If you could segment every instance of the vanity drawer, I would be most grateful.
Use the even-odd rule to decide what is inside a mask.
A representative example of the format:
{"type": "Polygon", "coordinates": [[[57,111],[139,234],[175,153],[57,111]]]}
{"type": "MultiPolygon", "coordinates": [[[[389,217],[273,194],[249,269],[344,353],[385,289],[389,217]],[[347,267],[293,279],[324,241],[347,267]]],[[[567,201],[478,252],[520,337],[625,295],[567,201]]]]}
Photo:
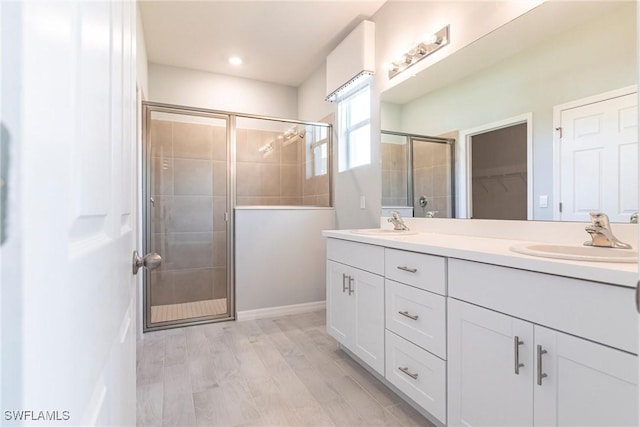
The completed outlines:
{"type": "Polygon", "coordinates": [[[412,252],[390,249],[385,249],[385,272],[387,278],[393,280],[443,295],[445,295],[446,289],[445,269],[446,270],[445,258],[441,257],[412,252]]]}
{"type": "Polygon", "coordinates": [[[385,334],[386,341],[385,350],[385,357],[386,379],[431,414],[444,424],[446,424],[446,362],[404,339],[387,330],[385,334]]]}
{"type": "Polygon", "coordinates": [[[327,258],[334,261],[361,269],[380,275],[384,275],[384,248],[379,246],[331,238],[327,239],[327,258]]]}
{"type": "Polygon", "coordinates": [[[417,345],[446,360],[446,306],[445,297],[397,282],[385,280],[385,298],[386,328],[417,345]]]}

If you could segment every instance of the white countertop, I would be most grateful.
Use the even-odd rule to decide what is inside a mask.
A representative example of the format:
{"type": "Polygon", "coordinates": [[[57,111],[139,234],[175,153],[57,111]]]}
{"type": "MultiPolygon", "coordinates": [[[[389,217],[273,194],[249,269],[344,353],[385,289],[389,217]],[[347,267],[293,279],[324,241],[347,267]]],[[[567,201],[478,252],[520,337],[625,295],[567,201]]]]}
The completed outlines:
{"type": "Polygon", "coordinates": [[[635,288],[638,280],[638,263],[615,263],[576,261],[536,257],[513,252],[509,248],[514,245],[532,243],[527,241],[434,233],[427,232],[400,236],[383,236],[355,234],[348,230],[325,230],[322,236],[382,246],[397,249],[423,253],[533,271],[635,288]]]}

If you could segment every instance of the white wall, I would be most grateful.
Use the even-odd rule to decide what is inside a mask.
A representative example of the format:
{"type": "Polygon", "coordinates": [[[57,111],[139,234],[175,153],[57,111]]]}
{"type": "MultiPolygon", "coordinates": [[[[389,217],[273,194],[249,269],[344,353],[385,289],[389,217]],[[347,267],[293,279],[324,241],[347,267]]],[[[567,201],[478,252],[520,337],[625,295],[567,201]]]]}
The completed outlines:
{"type": "Polygon", "coordinates": [[[236,309],[240,316],[253,310],[322,301],[326,298],[326,281],[326,241],[321,235],[322,230],[335,228],[335,217],[333,209],[323,208],[279,209],[235,208],[235,235],[236,309]]]}
{"type": "Polygon", "coordinates": [[[382,102],[380,106],[380,111],[381,117],[380,122],[380,126],[382,130],[398,131],[402,128],[402,110],[401,105],[384,102],[382,102]]]}
{"type": "Polygon", "coordinates": [[[541,208],[534,203],[534,219],[545,220],[553,219],[553,207],[559,202],[553,200],[553,106],[600,93],[636,84],[635,3],[630,2],[623,7],[607,15],[599,17],[596,24],[586,23],[539,44],[478,73],[402,106],[402,120],[401,129],[406,132],[431,135],[438,135],[447,131],[472,128],[529,112],[533,112],[533,152],[534,202],[542,195],[549,196],[549,208],[541,208]],[[607,37],[602,36],[602,29],[606,29],[607,37]]]}
{"type": "Polygon", "coordinates": [[[319,68],[302,84],[298,88],[298,112],[297,119],[307,121],[319,121],[334,112],[334,104],[324,100],[326,81],[326,68],[324,64],[319,68]]]}
{"type": "Polygon", "coordinates": [[[145,38],[144,37],[144,30],[139,5],[136,5],[136,72],[137,84],[142,92],[142,99],[147,99],[149,94],[148,69],[148,61],[145,38]]]}
{"type": "Polygon", "coordinates": [[[149,63],[149,101],[226,111],[293,119],[297,117],[298,112],[297,103],[297,88],[253,80],[151,63],[149,63]]]}

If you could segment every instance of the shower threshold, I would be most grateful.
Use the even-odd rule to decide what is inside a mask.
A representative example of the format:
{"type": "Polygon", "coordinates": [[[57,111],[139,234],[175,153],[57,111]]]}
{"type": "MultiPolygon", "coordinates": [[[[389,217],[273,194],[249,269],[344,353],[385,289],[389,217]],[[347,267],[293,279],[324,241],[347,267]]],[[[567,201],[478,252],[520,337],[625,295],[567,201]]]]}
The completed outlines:
{"type": "Polygon", "coordinates": [[[156,323],[170,321],[180,320],[224,314],[227,312],[227,298],[205,300],[185,303],[151,306],[151,323],[156,323]]]}

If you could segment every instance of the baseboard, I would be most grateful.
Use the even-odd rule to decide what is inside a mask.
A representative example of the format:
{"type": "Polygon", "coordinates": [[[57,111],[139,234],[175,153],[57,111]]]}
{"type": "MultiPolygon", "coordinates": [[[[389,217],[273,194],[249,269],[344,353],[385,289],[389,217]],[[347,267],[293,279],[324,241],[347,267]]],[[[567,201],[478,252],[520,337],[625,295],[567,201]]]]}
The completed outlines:
{"type": "Polygon", "coordinates": [[[326,308],[326,301],[317,301],[315,302],[305,303],[283,306],[264,308],[252,310],[238,311],[236,319],[239,321],[260,319],[281,316],[296,314],[313,311],[324,309],[326,308]]]}

